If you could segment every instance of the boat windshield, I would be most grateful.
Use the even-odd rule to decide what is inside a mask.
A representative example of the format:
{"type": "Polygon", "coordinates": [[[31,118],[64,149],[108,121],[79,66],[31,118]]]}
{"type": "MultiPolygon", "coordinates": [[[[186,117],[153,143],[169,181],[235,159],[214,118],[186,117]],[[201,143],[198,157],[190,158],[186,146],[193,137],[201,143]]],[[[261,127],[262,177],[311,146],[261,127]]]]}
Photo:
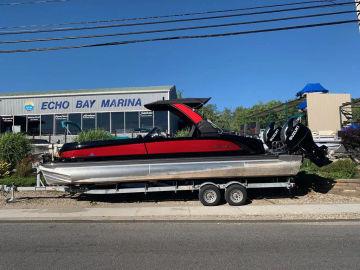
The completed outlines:
{"type": "Polygon", "coordinates": [[[144,138],[146,139],[155,138],[165,138],[167,137],[166,133],[164,133],[159,127],[155,127],[147,133],[144,138]]]}

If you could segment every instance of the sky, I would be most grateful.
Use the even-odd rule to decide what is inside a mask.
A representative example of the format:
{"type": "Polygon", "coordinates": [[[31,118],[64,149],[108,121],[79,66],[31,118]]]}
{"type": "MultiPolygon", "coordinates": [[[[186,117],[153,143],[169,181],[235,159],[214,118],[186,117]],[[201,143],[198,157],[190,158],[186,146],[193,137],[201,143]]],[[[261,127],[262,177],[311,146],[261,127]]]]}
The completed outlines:
{"type": "MultiPolygon", "coordinates": [[[[318,82],[331,92],[351,93],[353,97],[360,97],[360,34],[357,24],[353,23],[338,26],[307,29],[208,39],[166,41],[147,43],[35,53],[0,54],[0,93],[16,92],[96,88],[174,85],[182,92],[184,97],[212,97],[212,102],[222,109],[226,107],[233,109],[239,106],[251,106],[259,102],[266,102],[270,100],[289,100],[308,83],[318,82]]],[[[210,0],[196,1],[192,0],[71,0],[62,3],[4,6],[1,3],[22,2],[31,0],[0,0],[0,22],[0,27],[120,18],[126,18],[247,7],[277,3],[288,3],[297,1],[224,0],[220,1],[210,0]]],[[[146,37],[212,33],[247,30],[344,19],[356,19],[355,13],[334,17],[318,18],[252,26],[240,26],[207,30],[196,30],[171,33],[124,37],[115,37],[87,40],[9,45],[0,44],[0,50],[19,48],[40,47],[114,41],[146,37]]],[[[49,33],[34,35],[0,35],[0,41],[28,38],[62,36],[95,33],[110,33],[139,30],[233,22],[286,16],[335,11],[334,9],[250,16],[246,17],[145,27],[133,27],[125,29],[112,29],[78,32],[49,33]]],[[[354,5],[335,9],[336,11],[354,9],[354,5]]]]}

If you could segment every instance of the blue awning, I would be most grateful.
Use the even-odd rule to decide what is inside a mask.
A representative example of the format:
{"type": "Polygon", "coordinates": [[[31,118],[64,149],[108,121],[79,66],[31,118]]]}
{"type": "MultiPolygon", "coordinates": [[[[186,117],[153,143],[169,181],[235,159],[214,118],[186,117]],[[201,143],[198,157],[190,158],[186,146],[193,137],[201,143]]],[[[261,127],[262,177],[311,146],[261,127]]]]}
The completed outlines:
{"type": "Polygon", "coordinates": [[[354,129],[360,129],[360,123],[351,123],[350,125],[342,128],[343,131],[346,131],[354,129]]]}
{"type": "Polygon", "coordinates": [[[314,93],[318,92],[323,93],[327,93],[330,91],[326,89],[319,83],[308,83],[303,89],[296,94],[296,96],[301,97],[305,94],[308,93],[314,93]]]}
{"type": "Polygon", "coordinates": [[[305,99],[304,101],[303,101],[297,105],[297,108],[301,110],[305,110],[307,107],[307,103],[305,99]]]}

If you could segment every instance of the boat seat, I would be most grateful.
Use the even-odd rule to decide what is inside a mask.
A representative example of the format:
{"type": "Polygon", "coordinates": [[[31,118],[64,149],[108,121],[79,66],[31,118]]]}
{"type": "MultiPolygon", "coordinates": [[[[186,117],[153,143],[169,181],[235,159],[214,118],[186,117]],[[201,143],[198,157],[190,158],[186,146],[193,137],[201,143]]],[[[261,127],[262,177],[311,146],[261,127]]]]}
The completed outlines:
{"type": "Polygon", "coordinates": [[[196,126],[194,125],[193,124],[189,133],[189,137],[196,137],[196,126]]]}

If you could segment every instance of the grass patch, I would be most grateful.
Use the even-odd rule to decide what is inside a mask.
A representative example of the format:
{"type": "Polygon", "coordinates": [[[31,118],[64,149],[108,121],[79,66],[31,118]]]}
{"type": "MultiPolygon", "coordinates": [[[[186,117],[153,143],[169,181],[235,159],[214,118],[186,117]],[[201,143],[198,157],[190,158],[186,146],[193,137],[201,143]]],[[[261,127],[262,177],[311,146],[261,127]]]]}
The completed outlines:
{"type": "Polygon", "coordinates": [[[357,164],[350,159],[345,159],[337,160],[326,166],[318,167],[310,161],[306,159],[302,165],[301,171],[307,174],[314,174],[324,178],[331,179],[348,179],[356,177],[358,173],[357,164]]]}
{"type": "Polygon", "coordinates": [[[14,176],[5,177],[0,179],[0,185],[9,185],[13,184],[16,186],[35,186],[36,184],[36,176],[35,176],[20,177],[12,175],[14,176]]]}
{"type": "Polygon", "coordinates": [[[84,142],[96,141],[103,140],[114,140],[114,137],[111,133],[101,129],[95,129],[93,130],[88,130],[80,132],[78,135],[74,140],[81,143],[84,142]]]}
{"type": "Polygon", "coordinates": [[[189,137],[190,135],[190,128],[188,127],[185,128],[177,131],[175,135],[176,138],[181,137],[189,137]]]}

